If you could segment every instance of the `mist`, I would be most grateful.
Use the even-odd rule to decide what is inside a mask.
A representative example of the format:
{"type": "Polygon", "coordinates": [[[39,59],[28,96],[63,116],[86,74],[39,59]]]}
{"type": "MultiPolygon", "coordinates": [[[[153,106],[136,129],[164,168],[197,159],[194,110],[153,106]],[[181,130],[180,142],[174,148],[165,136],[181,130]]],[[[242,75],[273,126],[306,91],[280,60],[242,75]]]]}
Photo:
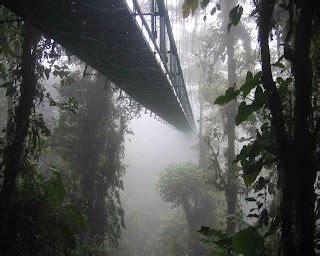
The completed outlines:
{"type": "Polygon", "coordinates": [[[320,6],[317,0],[98,0],[36,0],[32,1],[2,0],[0,7],[0,256],[279,256],[320,256],[320,6]]]}
{"type": "Polygon", "coordinates": [[[143,114],[140,118],[132,120],[129,125],[129,129],[134,133],[127,135],[125,142],[125,156],[126,172],[124,176],[124,190],[122,194],[122,199],[125,212],[125,221],[128,225],[120,242],[118,255],[125,255],[122,247],[126,247],[128,255],[156,255],[157,251],[151,251],[148,247],[148,241],[159,227],[164,223],[163,218],[174,210],[172,204],[163,202],[158,191],[156,191],[156,183],[158,182],[161,171],[172,164],[188,162],[196,163],[198,159],[197,153],[195,149],[197,144],[197,139],[195,134],[185,134],[166,125],[162,124],[157,120],[147,114],[143,114]],[[128,240],[134,240],[134,243],[127,243],[128,240]],[[132,220],[137,217],[136,221],[132,220]]]}

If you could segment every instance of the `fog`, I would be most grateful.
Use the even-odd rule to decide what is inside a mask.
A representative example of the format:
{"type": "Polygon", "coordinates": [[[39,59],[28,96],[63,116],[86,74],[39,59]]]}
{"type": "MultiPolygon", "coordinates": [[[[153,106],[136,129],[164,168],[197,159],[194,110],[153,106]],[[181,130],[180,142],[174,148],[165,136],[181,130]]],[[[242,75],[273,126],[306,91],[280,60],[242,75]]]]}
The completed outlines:
{"type": "Polygon", "coordinates": [[[109,0],[35,1],[3,0],[0,8],[0,256],[9,256],[239,256],[320,255],[320,41],[320,6],[316,0],[109,0]]]}
{"type": "Polygon", "coordinates": [[[134,134],[127,135],[125,142],[125,156],[126,172],[124,176],[124,185],[126,193],[135,204],[142,205],[151,198],[160,199],[159,194],[155,192],[155,184],[159,177],[159,173],[165,168],[171,164],[189,162],[197,163],[197,153],[194,148],[197,142],[195,134],[185,134],[161,123],[148,115],[142,115],[141,118],[135,119],[130,122],[129,127],[134,134]]]}
{"type": "Polygon", "coordinates": [[[124,190],[121,196],[125,213],[125,220],[127,227],[120,243],[120,251],[125,240],[133,239],[132,232],[139,244],[134,247],[130,247],[132,255],[147,255],[151,252],[146,247],[147,239],[151,237],[160,226],[163,217],[173,210],[173,204],[163,202],[158,191],[156,191],[156,184],[159,180],[160,173],[167,167],[172,164],[183,163],[188,162],[197,163],[198,159],[198,154],[195,149],[198,142],[196,134],[186,134],[161,123],[147,114],[144,114],[139,118],[134,119],[128,124],[133,133],[126,136],[125,143],[125,156],[124,160],[126,167],[124,178],[124,190]],[[138,221],[132,221],[134,217],[138,218],[138,221]]]}

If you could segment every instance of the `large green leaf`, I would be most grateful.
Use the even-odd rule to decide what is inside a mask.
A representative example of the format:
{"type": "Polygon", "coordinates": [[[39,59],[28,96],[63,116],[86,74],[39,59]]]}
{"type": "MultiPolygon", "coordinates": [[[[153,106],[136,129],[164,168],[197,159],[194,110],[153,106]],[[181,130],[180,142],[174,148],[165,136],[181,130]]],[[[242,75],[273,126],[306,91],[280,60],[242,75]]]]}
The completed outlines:
{"type": "Polygon", "coordinates": [[[247,120],[250,115],[255,111],[255,106],[254,104],[248,105],[243,101],[244,102],[241,102],[238,108],[238,112],[235,118],[236,125],[238,125],[247,120]]]}
{"type": "Polygon", "coordinates": [[[231,87],[226,90],[225,95],[221,96],[220,96],[215,100],[214,104],[220,105],[224,105],[231,101],[232,100],[233,100],[239,95],[239,91],[238,90],[234,90],[234,89],[235,88],[231,87]]]}
{"type": "Polygon", "coordinates": [[[235,26],[238,25],[239,22],[241,18],[243,11],[243,7],[238,4],[238,5],[233,8],[229,13],[229,17],[230,21],[234,27],[235,26]]]}
{"type": "Polygon", "coordinates": [[[261,190],[266,187],[266,185],[269,183],[269,179],[265,179],[264,177],[259,177],[258,181],[255,183],[254,187],[254,191],[257,192],[261,190]]]}
{"type": "Polygon", "coordinates": [[[246,256],[252,256],[263,255],[264,247],[263,239],[262,238],[257,231],[258,230],[254,227],[249,227],[242,230],[241,230],[234,235],[232,239],[233,249],[234,252],[246,256]]]}
{"type": "Polygon", "coordinates": [[[198,0],[185,0],[182,6],[183,18],[187,18],[190,14],[191,12],[192,14],[193,15],[198,7],[198,0]]]}
{"type": "Polygon", "coordinates": [[[187,1],[185,1],[182,6],[182,8],[183,18],[187,18],[189,16],[190,12],[190,6],[187,1]]]}
{"type": "Polygon", "coordinates": [[[261,72],[259,72],[253,76],[252,72],[250,71],[248,71],[246,76],[246,80],[245,83],[241,86],[240,91],[242,91],[244,97],[246,97],[251,91],[253,89],[259,85],[260,83],[261,85],[261,72]]]}
{"type": "Polygon", "coordinates": [[[262,86],[257,86],[255,92],[255,98],[251,105],[247,105],[244,101],[239,105],[238,109],[238,112],[235,118],[236,125],[238,125],[247,120],[251,114],[252,114],[260,109],[265,103],[267,99],[265,92],[264,93],[261,87],[262,86]]]}
{"type": "Polygon", "coordinates": [[[243,7],[238,4],[238,5],[233,8],[229,13],[230,24],[229,22],[228,27],[228,32],[229,34],[232,25],[234,26],[238,25],[239,22],[241,18],[243,11],[243,7]]]}
{"type": "Polygon", "coordinates": [[[198,7],[198,0],[193,0],[191,6],[192,15],[193,15],[198,7]]]}
{"type": "Polygon", "coordinates": [[[243,178],[245,183],[247,187],[251,186],[251,184],[255,182],[256,179],[260,173],[264,164],[263,160],[261,159],[257,160],[259,161],[254,161],[247,164],[243,165],[243,173],[244,171],[243,178]]]}

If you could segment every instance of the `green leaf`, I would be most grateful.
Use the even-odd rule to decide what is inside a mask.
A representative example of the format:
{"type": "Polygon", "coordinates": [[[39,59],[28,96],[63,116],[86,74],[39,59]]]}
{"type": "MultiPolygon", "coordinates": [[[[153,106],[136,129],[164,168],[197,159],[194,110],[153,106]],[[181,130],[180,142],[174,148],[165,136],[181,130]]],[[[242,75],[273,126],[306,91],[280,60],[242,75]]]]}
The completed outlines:
{"type": "Polygon", "coordinates": [[[241,18],[243,11],[243,7],[238,4],[238,5],[233,8],[229,13],[229,15],[230,23],[234,26],[238,25],[239,22],[241,18]]]}
{"type": "Polygon", "coordinates": [[[217,9],[215,8],[217,7],[213,7],[210,13],[212,15],[214,15],[217,9]]]}
{"type": "Polygon", "coordinates": [[[261,255],[264,250],[264,245],[262,237],[260,236],[255,227],[249,227],[242,230],[241,230],[234,235],[232,239],[233,251],[238,254],[241,254],[247,256],[254,256],[261,255]]]}
{"type": "Polygon", "coordinates": [[[261,84],[261,72],[259,72],[253,76],[252,72],[250,71],[248,71],[246,76],[246,80],[244,84],[240,87],[240,91],[242,91],[244,97],[245,97],[250,93],[252,89],[256,87],[260,84],[261,84]]]}
{"type": "Polygon", "coordinates": [[[185,1],[182,6],[183,18],[187,18],[190,14],[191,8],[190,4],[186,1],[185,1]]]}
{"type": "Polygon", "coordinates": [[[248,71],[246,77],[246,82],[249,82],[253,80],[253,75],[251,71],[248,71]]]}
{"type": "Polygon", "coordinates": [[[278,67],[282,69],[285,69],[284,63],[283,65],[281,62],[275,62],[277,63],[273,63],[272,66],[274,66],[278,67]]]}
{"type": "Polygon", "coordinates": [[[261,108],[267,100],[266,94],[264,93],[262,88],[261,86],[257,86],[255,91],[255,95],[254,104],[256,105],[256,109],[255,111],[261,108]]]}
{"type": "Polygon", "coordinates": [[[235,91],[233,87],[231,87],[226,90],[225,95],[221,96],[220,96],[215,100],[214,104],[220,105],[224,105],[231,101],[232,100],[233,100],[239,95],[239,91],[235,91]]]}
{"type": "Polygon", "coordinates": [[[255,192],[257,192],[261,190],[267,186],[265,185],[269,183],[269,180],[262,177],[259,177],[258,181],[255,183],[255,192]]]}
{"type": "Polygon", "coordinates": [[[254,183],[256,179],[260,173],[264,164],[261,158],[258,161],[251,163],[246,166],[243,166],[243,173],[244,171],[243,178],[245,183],[247,187],[250,187],[252,183],[254,183]]]}
{"type": "Polygon", "coordinates": [[[253,75],[251,71],[248,71],[246,77],[246,82],[240,87],[240,91],[244,92],[243,93],[243,96],[246,97],[256,85],[255,84],[253,79],[253,75]]]}
{"type": "Polygon", "coordinates": [[[277,77],[276,80],[279,85],[282,86],[288,87],[293,81],[293,78],[290,77],[285,80],[281,77],[277,77]]]}
{"type": "Polygon", "coordinates": [[[192,15],[193,15],[198,7],[198,0],[193,0],[191,6],[192,15]]]}
{"type": "Polygon", "coordinates": [[[246,105],[245,101],[241,102],[238,108],[238,112],[235,118],[236,125],[238,125],[247,120],[250,115],[256,110],[255,104],[254,103],[250,105],[246,105]]]}
{"type": "MultiPolygon", "coordinates": [[[[238,108],[238,112],[235,118],[236,124],[237,125],[238,125],[247,120],[251,114],[252,114],[258,110],[266,103],[267,99],[266,95],[261,87],[262,86],[257,86],[255,92],[255,98],[252,104],[248,105],[243,101],[244,102],[241,102],[238,108]]],[[[252,85],[251,85],[247,87],[249,88],[245,88],[245,93],[247,89],[248,91],[252,85]]]]}

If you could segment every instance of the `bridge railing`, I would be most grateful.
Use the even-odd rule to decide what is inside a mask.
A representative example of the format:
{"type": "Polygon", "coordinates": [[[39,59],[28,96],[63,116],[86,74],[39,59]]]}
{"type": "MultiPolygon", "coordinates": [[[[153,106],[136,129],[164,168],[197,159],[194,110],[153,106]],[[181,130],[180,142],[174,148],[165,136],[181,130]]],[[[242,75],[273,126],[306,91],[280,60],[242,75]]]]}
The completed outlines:
{"type": "Polygon", "coordinates": [[[192,110],[188,96],[176,45],[168,13],[163,0],[126,0],[126,1],[142,31],[162,69],[166,76],[189,122],[191,127],[195,128],[192,110]]]}

